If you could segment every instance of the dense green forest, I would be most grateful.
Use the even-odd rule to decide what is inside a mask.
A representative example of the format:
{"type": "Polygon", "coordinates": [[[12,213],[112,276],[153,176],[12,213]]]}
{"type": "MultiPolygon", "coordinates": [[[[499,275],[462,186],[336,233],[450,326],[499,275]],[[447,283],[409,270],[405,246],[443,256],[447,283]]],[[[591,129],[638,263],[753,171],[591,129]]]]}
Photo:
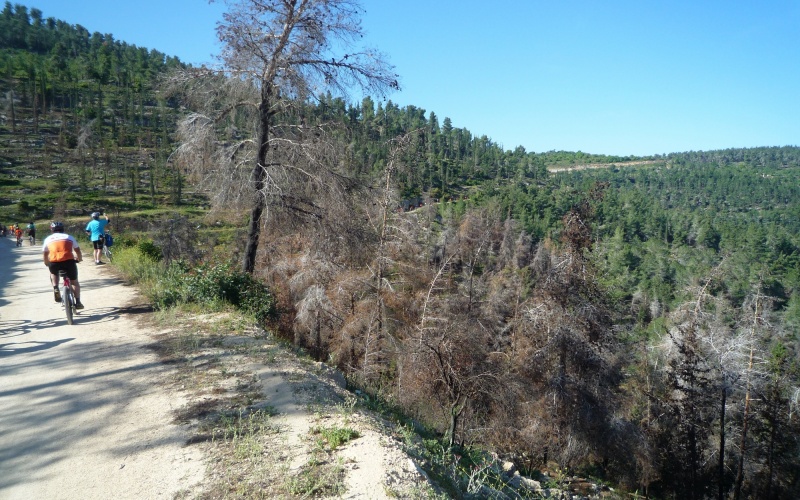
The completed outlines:
{"type": "Polygon", "coordinates": [[[178,201],[182,181],[176,173],[166,168],[176,116],[176,105],[159,98],[154,86],[158,76],[171,68],[183,66],[177,58],[115,40],[111,34],[90,33],[83,27],[44,17],[41,11],[7,3],[0,16],[0,86],[3,109],[3,185],[17,189],[3,193],[3,205],[19,201],[18,211],[2,211],[4,217],[50,217],[55,206],[62,213],[70,202],[94,197],[98,206],[127,208],[147,206],[142,197],[148,196],[149,204],[162,203],[168,198],[178,201]],[[38,177],[36,192],[22,200],[8,198],[15,190],[24,189],[21,178],[38,177]]]}
{"type": "MultiPolygon", "coordinates": [[[[525,470],[555,466],[586,471],[655,498],[796,498],[800,492],[800,359],[800,147],[790,146],[675,153],[648,157],[617,157],[576,152],[511,150],[423,109],[370,98],[354,103],[324,93],[282,112],[276,138],[314,145],[315,163],[331,169],[344,187],[332,197],[319,194],[326,188],[297,183],[270,204],[255,275],[270,286],[278,300],[280,318],[268,325],[274,332],[345,372],[350,382],[389,402],[442,435],[451,447],[487,447],[512,459],[525,470]]],[[[0,18],[0,84],[4,109],[0,131],[0,215],[5,223],[84,214],[98,207],[118,212],[131,246],[148,236],[132,232],[145,218],[157,224],[190,206],[203,210],[188,213],[207,240],[196,246],[197,232],[187,231],[181,264],[239,258],[242,250],[229,235],[243,231],[246,200],[227,194],[219,176],[213,154],[189,162],[180,154],[188,118],[197,122],[200,105],[165,83],[178,71],[192,71],[175,57],[140,48],[7,2],[0,18]]],[[[224,151],[255,127],[253,116],[243,112],[212,122],[224,140],[204,145],[224,151]]],[[[287,161],[276,147],[274,161],[287,161]]]]}

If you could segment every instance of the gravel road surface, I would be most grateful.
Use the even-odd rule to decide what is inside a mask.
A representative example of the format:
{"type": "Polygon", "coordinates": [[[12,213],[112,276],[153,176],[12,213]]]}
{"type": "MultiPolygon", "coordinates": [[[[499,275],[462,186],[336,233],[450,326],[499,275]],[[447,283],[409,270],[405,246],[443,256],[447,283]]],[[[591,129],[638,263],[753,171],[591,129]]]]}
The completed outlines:
{"type": "Polygon", "coordinates": [[[46,269],[42,262],[40,245],[15,247],[13,239],[0,237],[0,439],[0,499],[133,499],[172,498],[177,491],[190,492],[203,478],[205,468],[199,450],[185,446],[186,430],[172,423],[171,411],[185,402],[161,383],[172,375],[145,346],[150,342],[149,333],[137,324],[136,316],[148,312],[146,307],[137,305],[134,289],[114,278],[108,266],[96,266],[91,260],[91,247],[83,245],[90,259],[79,265],[79,277],[85,309],[76,317],[74,326],[67,325],[63,309],[54,300],[46,269]]]}

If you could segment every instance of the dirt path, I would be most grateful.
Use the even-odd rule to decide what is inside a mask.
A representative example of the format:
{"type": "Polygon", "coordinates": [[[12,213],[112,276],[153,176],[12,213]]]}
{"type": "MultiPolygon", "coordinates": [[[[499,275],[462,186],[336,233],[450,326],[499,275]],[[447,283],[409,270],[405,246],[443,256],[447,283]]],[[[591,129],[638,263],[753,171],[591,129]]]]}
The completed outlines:
{"type": "Polygon", "coordinates": [[[127,499],[172,498],[177,491],[189,491],[203,479],[205,469],[199,449],[185,446],[186,430],[172,423],[172,410],[183,405],[182,399],[158,382],[171,374],[150,351],[143,348],[151,339],[134,321],[136,314],[146,310],[133,305],[133,291],[112,277],[108,269],[88,262],[78,266],[85,308],[70,327],[61,308],[53,299],[46,268],[42,264],[39,245],[16,248],[12,240],[0,238],[0,373],[0,499],[127,499]]]}
{"type": "MultiPolygon", "coordinates": [[[[54,302],[46,268],[42,264],[39,245],[16,248],[12,239],[0,239],[0,315],[0,499],[151,499],[226,494],[215,487],[231,473],[205,463],[222,463],[212,447],[187,444],[196,428],[191,424],[184,427],[173,424],[175,415],[217,392],[210,385],[196,392],[175,392],[176,371],[161,363],[149,346],[165,332],[146,330],[136,318],[150,310],[144,306],[136,306],[135,291],[113,278],[108,267],[85,263],[79,265],[82,301],[86,307],[69,327],[61,306],[54,302]]],[[[316,446],[309,430],[318,425],[343,425],[355,427],[360,435],[335,453],[345,470],[344,491],[336,498],[375,499],[418,496],[409,493],[427,491],[427,480],[378,420],[358,412],[343,412],[341,403],[347,399],[341,376],[323,365],[304,362],[286,353],[266,362],[247,361],[227,344],[242,341],[232,335],[212,356],[226,362],[231,373],[240,371],[241,380],[257,378],[262,401],[275,411],[275,424],[281,429],[279,441],[262,455],[273,459],[266,469],[278,469],[289,478],[304,474],[316,446]]]]}

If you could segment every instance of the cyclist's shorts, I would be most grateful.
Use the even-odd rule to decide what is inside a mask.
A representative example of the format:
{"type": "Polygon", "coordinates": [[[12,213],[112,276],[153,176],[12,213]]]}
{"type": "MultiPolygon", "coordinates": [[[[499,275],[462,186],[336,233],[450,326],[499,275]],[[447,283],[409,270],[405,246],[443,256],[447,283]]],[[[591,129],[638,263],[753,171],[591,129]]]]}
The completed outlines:
{"type": "Polygon", "coordinates": [[[102,238],[92,242],[93,244],[93,248],[96,249],[103,249],[104,239],[102,238]]]}
{"type": "Polygon", "coordinates": [[[51,274],[58,275],[60,270],[65,270],[67,277],[71,280],[78,280],[78,273],[77,264],[75,260],[69,260],[67,261],[50,263],[49,267],[51,274]]]}

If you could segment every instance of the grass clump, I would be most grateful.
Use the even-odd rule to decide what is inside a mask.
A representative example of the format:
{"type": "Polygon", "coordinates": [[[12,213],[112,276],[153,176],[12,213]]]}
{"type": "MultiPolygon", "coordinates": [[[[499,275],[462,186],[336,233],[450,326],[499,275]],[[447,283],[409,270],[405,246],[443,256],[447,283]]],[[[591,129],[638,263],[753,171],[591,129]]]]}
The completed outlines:
{"type": "Polygon", "coordinates": [[[288,481],[287,488],[289,494],[295,496],[303,498],[340,496],[346,491],[345,478],[345,469],[340,460],[329,462],[322,460],[318,457],[313,457],[288,481]]]}
{"type": "Polygon", "coordinates": [[[156,260],[143,253],[136,247],[127,247],[115,245],[114,262],[114,267],[123,274],[128,281],[134,284],[149,285],[153,284],[158,278],[162,271],[161,267],[156,260]]]}
{"type": "Polygon", "coordinates": [[[315,427],[311,429],[311,433],[317,436],[317,443],[320,447],[324,447],[331,451],[354,439],[360,437],[360,434],[355,430],[348,427],[342,427],[334,426],[332,427],[315,427]]]}
{"type": "MultiPolygon", "coordinates": [[[[223,414],[211,424],[211,433],[214,438],[230,442],[237,448],[243,443],[249,443],[260,436],[272,434],[279,432],[278,427],[271,421],[276,412],[270,406],[249,412],[240,411],[230,414],[223,414]]],[[[237,450],[237,454],[241,455],[241,450],[237,450]]]]}
{"type": "Polygon", "coordinates": [[[275,316],[275,300],[269,288],[248,274],[237,269],[231,264],[210,263],[192,267],[186,261],[178,260],[167,263],[160,261],[161,255],[160,251],[152,242],[142,241],[135,245],[119,248],[115,254],[114,266],[131,282],[137,284],[156,309],[161,310],[184,304],[199,304],[214,310],[220,309],[220,305],[230,304],[253,318],[259,323],[263,323],[275,316]]]}
{"type": "Polygon", "coordinates": [[[285,465],[281,465],[280,458],[272,453],[275,446],[273,441],[279,438],[280,428],[273,420],[274,412],[270,407],[249,412],[239,411],[221,415],[209,421],[205,430],[211,437],[210,441],[216,450],[216,460],[212,468],[216,471],[215,478],[202,498],[231,498],[254,499],[283,497],[284,488],[282,478],[286,476],[285,465]]]}

